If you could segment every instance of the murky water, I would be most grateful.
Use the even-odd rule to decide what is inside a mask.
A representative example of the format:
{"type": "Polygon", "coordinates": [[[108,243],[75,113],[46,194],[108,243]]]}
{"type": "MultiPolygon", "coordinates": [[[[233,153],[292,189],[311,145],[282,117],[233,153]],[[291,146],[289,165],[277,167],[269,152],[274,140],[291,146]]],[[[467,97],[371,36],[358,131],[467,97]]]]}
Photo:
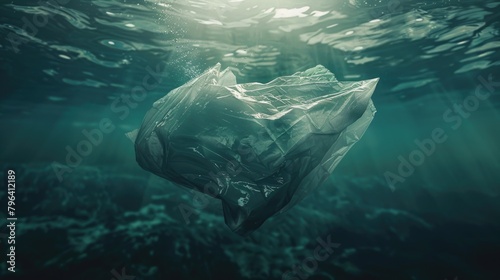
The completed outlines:
{"type": "MultiPolygon", "coordinates": [[[[0,7],[0,74],[2,78],[0,110],[0,156],[3,172],[10,168],[16,171],[17,184],[16,273],[8,272],[5,211],[1,211],[1,274],[8,279],[120,279],[123,272],[141,279],[497,279],[495,260],[499,258],[500,128],[499,1],[301,1],[224,0],[212,1],[86,1],[52,0],[47,3],[34,1],[4,1],[0,7]],[[362,139],[356,144],[326,183],[291,210],[266,222],[263,227],[246,238],[232,234],[224,224],[218,201],[201,206],[193,195],[138,168],[132,144],[123,134],[139,126],[151,103],[219,62],[234,71],[239,82],[264,82],[321,64],[342,80],[359,80],[381,77],[373,98],[378,114],[362,139]],[[318,238],[340,244],[323,261],[313,258],[318,238]],[[98,128],[103,135],[88,146],[82,144],[98,128]],[[197,210],[187,218],[179,209],[188,204],[197,210]]],[[[7,207],[6,185],[0,191],[0,201],[7,207]]]]}

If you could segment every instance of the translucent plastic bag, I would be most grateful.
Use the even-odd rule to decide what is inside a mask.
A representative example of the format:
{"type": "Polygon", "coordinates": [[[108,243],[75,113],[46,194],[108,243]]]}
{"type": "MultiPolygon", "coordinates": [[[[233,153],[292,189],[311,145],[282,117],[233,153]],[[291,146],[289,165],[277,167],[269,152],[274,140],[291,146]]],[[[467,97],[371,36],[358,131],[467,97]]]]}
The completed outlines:
{"type": "Polygon", "coordinates": [[[321,65],[289,76],[279,77],[266,84],[256,83],[238,84],[231,70],[220,71],[220,63],[206,72],[182,86],[173,90],[154,103],[153,107],[147,114],[136,136],[135,143],[136,157],[139,164],[144,169],[184,187],[202,192],[221,200],[226,223],[235,233],[244,234],[259,228],[266,219],[289,208],[322,183],[331,173],[353,144],[359,140],[369,125],[376,111],[371,100],[371,96],[379,79],[351,82],[338,82],[332,73],[321,65]]]}

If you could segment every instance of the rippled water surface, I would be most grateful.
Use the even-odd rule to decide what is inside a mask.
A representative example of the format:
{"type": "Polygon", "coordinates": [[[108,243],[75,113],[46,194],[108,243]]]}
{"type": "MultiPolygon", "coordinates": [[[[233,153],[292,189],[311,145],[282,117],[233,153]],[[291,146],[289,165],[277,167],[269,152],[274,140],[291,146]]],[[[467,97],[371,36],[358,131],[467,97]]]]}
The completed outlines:
{"type": "MultiPolygon", "coordinates": [[[[396,0],[362,1],[355,0],[307,1],[297,0],[99,1],[53,0],[49,1],[3,1],[0,5],[0,127],[0,156],[3,174],[8,168],[16,170],[17,186],[16,273],[7,271],[6,230],[0,230],[0,275],[6,279],[119,279],[122,272],[140,279],[499,279],[497,261],[500,257],[500,121],[500,1],[410,1],[396,0]],[[123,134],[137,127],[154,101],[218,63],[233,70],[239,82],[265,82],[322,64],[341,80],[381,79],[372,99],[378,111],[371,126],[323,186],[285,214],[273,218],[253,234],[243,237],[231,233],[225,225],[217,201],[199,209],[186,221],[178,205],[195,205],[193,194],[145,172],[136,165],[133,145],[123,134]],[[86,137],[84,133],[100,127],[104,118],[114,128],[78,160],[70,155],[86,137]],[[312,267],[293,268],[314,255],[318,237],[340,244],[328,258],[312,267]]],[[[3,182],[0,199],[3,206],[8,202],[3,182]]],[[[0,211],[0,224],[5,228],[5,211],[0,211]]]]}

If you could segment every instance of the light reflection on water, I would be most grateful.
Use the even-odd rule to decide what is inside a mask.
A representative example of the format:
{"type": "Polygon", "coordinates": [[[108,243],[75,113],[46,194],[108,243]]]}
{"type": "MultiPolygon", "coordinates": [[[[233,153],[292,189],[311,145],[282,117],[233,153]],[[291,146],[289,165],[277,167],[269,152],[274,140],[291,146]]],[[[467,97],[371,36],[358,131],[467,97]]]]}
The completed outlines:
{"type": "MultiPolygon", "coordinates": [[[[477,249],[477,244],[449,228],[464,226],[473,236],[488,239],[494,231],[475,231],[498,220],[498,210],[488,208],[498,194],[500,97],[496,88],[456,129],[442,116],[456,104],[462,104],[490,74],[498,82],[500,45],[499,2],[475,1],[408,1],[398,0],[366,1],[244,0],[151,1],[69,1],[59,6],[14,2],[0,6],[0,73],[3,79],[0,107],[0,125],[7,136],[0,137],[0,157],[3,162],[43,167],[26,172],[25,182],[38,197],[37,184],[59,188],[65,196],[76,199],[78,203],[62,205],[62,201],[47,195],[37,208],[48,216],[59,208],[77,215],[92,213],[93,201],[107,206],[111,217],[122,217],[114,211],[139,211],[119,222],[133,224],[142,219],[145,224],[180,238],[179,244],[190,243],[181,238],[185,235],[199,242],[190,253],[198,251],[200,259],[206,258],[214,247],[221,255],[234,256],[238,271],[253,271],[247,261],[253,253],[266,257],[258,262],[263,275],[280,275],[272,268],[286,269],[304,257],[299,247],[312,244],[319,233],[335,228],[341,239],[351,241],[358,246],[342,256],[343,263],[351,263],[351,272],[361,268],[374,268],[356,259],[372,254],[405,256],[408,263],[414,262],[406,240],[423,250],[435,245],[429,235],[436,234],[452,239],[456,243],[441,246],[441,251],[422,251],[422,258],[432,255],[442,261],[457,252],[442,247],[477,249]],[[239,82],[264,82],[321,64],[327,67],[341,80],[357,80],[381,77],[373,98],[378,111],[368,131],[341,163],[328,183],[282,220],[277,238],[269,224],[254,240],[234,241],[221,228],[203,236],[208,229],[223,222],[220,216],[201,215],[199,224],[193,228],[168,224],[177,213],[171,206],[180,198],[168,196],[167,209],[142,207],[163,199],[155,196],[139,207],[128,196],[136,196],[141,188],[161,185],[140,171],[136,165],[132,145],[123,133],[138,126],[152,103],[170,90],[183,84],[218,62],[234,71],[239,82]],[[103,117],[111,119],[116,127],[62,186],[56,184],[49,162],[65,162],[66,146],[74,146],[83,139],[81,130],[96,128],[103,117]],[[417,147],[415,141],[429,138],[436,127],[445,130],[448,137],[392,194],[383,177],[385,171],[397,172],[400,156],[407,158],[417,147]],[[166,65],[166,73],[159,84],[123,118],[112,109],[113,102],[141,84],[150,67],[155,67],[160,61],[166,65]],[[162,227],[147,211],[153,211],[168,226],[162,227]],[[108,199],[108,186],[114,187],[109,193],[124,195],[121,199],[108,199]],[[366,250],[361,242],[375,240],[366,250]],[[79,212],[71,204],[87,210],[79,212]],[[421,230],[420,224],[433,225],[421,230]]],[[[107,235],[101,220],[92,228],[68,233],[78,249],[97,236],[93,231],[107,235]]],[[[427,275],[411,279],[445,279],[444,274],[427,275]]],[[[402,265],[401,279],[409,278],[410,267],[402,265]]],[[[388,257],[383,269],[390,269],[398,259],[388,257]]],[[[51,227],[43,221],[30,221],[32,227],[51,227]]],[[[103,249],[97,246],[89,253],[100,256],[103,249]]],[[[472,271],[483,266],[469,262],[472,271]]],[[[156,242],[145,245],[153,251],[156,242]]],[[[52,260],[68,259],[58,254],[52,260]]],[[[330,267],[343,266],[332,260],[330,267]]]]}

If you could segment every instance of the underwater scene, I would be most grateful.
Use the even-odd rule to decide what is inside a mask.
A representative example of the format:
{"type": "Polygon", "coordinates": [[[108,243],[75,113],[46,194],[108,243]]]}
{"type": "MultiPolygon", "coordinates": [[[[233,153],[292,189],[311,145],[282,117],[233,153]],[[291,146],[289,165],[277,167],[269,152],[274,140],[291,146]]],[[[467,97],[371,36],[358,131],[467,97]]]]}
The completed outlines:
{"type": "Polygon", "coordinates": [[[464,0],[415,1],[403,0],[84,0],[10,1],[0,2],[0,168],[0,279],[151,280],[240,280],[266,279],[293,280],[475,280],[500,279],[500,2],[464,0]]]}

